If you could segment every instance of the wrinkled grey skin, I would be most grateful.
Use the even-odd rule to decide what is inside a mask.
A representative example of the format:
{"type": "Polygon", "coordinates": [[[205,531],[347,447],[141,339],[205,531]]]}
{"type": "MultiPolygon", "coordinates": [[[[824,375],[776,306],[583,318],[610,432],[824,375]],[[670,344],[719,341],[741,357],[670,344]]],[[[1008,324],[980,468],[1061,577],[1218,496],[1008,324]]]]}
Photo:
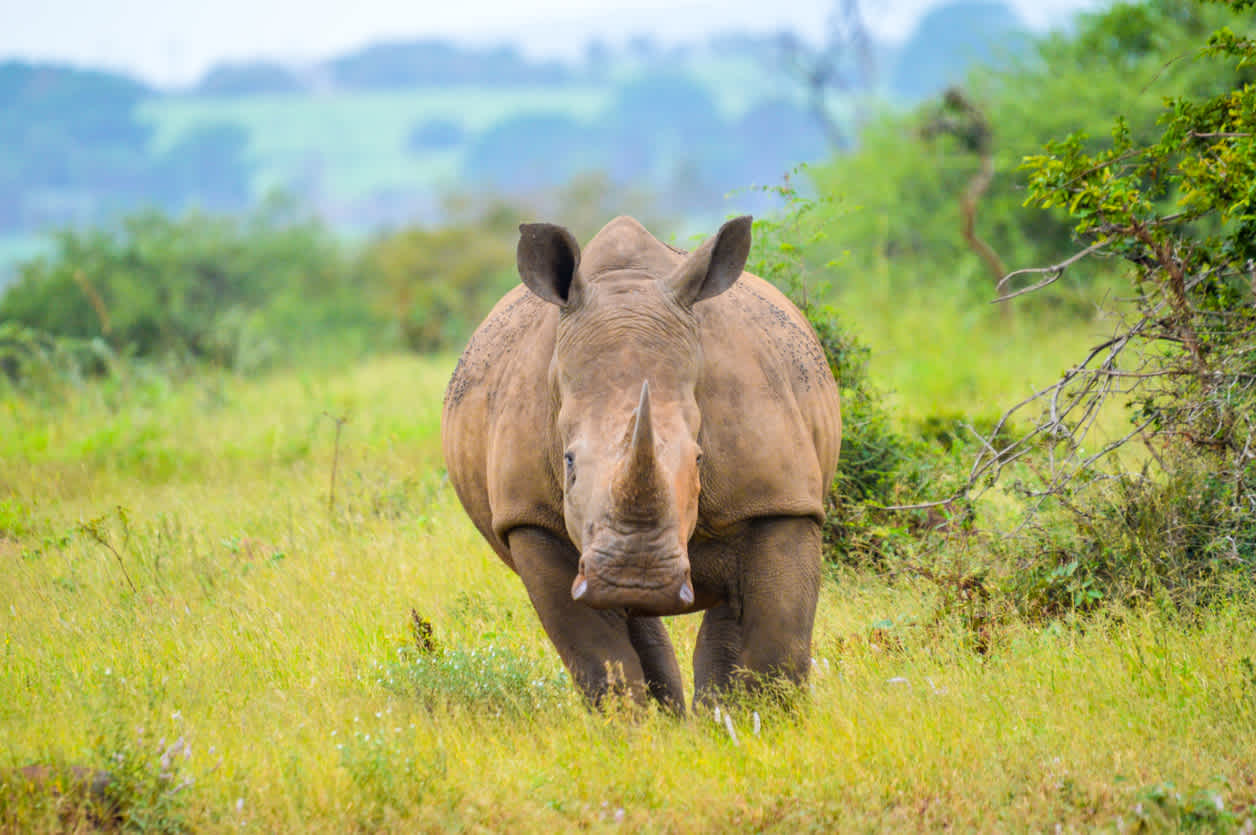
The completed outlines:
{"type": "Polygon", "coordinates": [[[750,244],[750,218],[733,219],[691,255],[662,244],[630,217],[609,222],[582,250],[567,230],[547,224],[522,225],[517,259],[523,285],[504,296],[473,336],[448,385],[442,422],[444,453],[452,483],[472,520],[503,561],[520,576],[545,629],[578,686],[595,702],[611,688],[626,688],[640,699],[648,693],[672,711],[683,712],[685,700],[680,671],[660,616],[705,610],[694,658],[697,699],[705,699],[742,677],[779,676],[801,682],[809,670],[811,638],[820,580],[823,499],[837,464],[841,427],[837,388],[815,334],[799,311],[771,285],[743,270],[750,244]]]}

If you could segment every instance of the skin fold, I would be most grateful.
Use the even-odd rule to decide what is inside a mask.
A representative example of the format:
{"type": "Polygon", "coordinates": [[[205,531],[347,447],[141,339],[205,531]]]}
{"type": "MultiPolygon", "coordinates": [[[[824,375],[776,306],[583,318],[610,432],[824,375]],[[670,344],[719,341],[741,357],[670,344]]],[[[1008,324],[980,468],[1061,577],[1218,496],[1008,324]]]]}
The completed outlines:
{"type": "Polygon", "coordinates": [[[636,220],[622,216],[609,223],[582,249],[567,230],[547,223],[522,225],[517,261],[523,284],[503,297],[472,337],[447,387],[441,437],[450,478],[471,520],[501,558],[522,580],[541,622],[577,685],[594,702],[616,688],[683,713],[685,701],[681,673],[661,617],[705,610],[694,656],[696,699],[704,700],[735,683],[771,676],[800,682],[807,676],[820,578],[822,505],[836,468],[842,428],[837,387],[815,334],[800,312],[773,286],[743,270],[750,244],[750,217],[733,219],[691,254],[656,241],[636,220]]]}

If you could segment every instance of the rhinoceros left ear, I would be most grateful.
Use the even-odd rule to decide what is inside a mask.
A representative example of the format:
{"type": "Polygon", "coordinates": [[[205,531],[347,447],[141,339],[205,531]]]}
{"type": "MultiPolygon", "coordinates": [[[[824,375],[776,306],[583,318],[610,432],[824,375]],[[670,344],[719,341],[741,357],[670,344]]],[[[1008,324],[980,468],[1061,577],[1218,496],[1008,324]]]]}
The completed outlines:
{"type": "Polygon", "coordinates": [[[579,284],[577,273],[580,257],[580,246],[568,230],[563,227],[546,223],[520,224],[520,238],[517,248],[517,266],[522,281],[534,294],[562,308],[579,301],[579,284]]]}
{"type": "Polygon", "coordinates": [[[744,268],[751,244],[752,216],[741,216],[725,223],[716,234],[687,256],[685,260],[665,282],[679,303],[688,308],[698,301],[718,295],[732,286],[740,276],[744,268]]]}

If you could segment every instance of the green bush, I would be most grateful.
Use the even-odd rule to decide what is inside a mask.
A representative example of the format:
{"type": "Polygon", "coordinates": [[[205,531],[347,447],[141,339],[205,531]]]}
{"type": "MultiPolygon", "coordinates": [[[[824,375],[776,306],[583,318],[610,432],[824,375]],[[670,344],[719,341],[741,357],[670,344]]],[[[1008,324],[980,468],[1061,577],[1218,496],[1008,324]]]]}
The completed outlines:
{"type": "Polygon", "coordinates": [[[815,274],[828,275],[836,265],[832,262],[819,269],[809,265],[803,255],[824,242],[824,229],[835,226],[847,216],[833,201],[802,199],[788,182],[777,190],[788,206],[780,215],[755,221],[754,247],[747,269],[773,282],[799,307],[815,330],[836,379],[842,401],[843,432],[838,470],[829,498],[824,529],[826,560],[854,566],[887,568],[916,550],[920,536],[939,523],[938,513],[966,520],[970,511],[964,504],[930,514],[923,509],[907,513],[886,508],[925,502],[959,486],[958,460],[942,443],[895,427],[885,406],[884,395],[868,377],[868,349],[846,331],[834,306],[816,301],[832,295],[826,281],[815,274]]]}
{"type": "Polygon", "coordinates": [[[1132,606],[1154,601],[1182,612],[1212,604],[1249,582],[1256,557],[1256,516],[1234,501],[1233,483],[1199,459],[1174,462],[1173,471],[1152,477],[1146,472],[1086,480],[1068,492],[1059,508],[1043,513],[1024,538],[994,541],[994,551],[1018,569],[1008,577],[1007,589],[1019,610],[1029,618],[1046,619],[1112,602],[1132,606]]]}
{"type": "Polygon", "coordinates": [[[104,344],[115,354],[137,357],[179,356],[246,371],[270,362],[279,351],[333,338],[347,330],[369,331],[372,320],[367,304],[353,286],[341,247],[327,230],[281,201],[272,201],[245,217],[216,216],[195,212],[176,218],[150,211],[127,216],[117,226],[66,230],[57,233],[52,254],[23,264],[15,283],[0,298],[0,319],[51,339],[104,344]]]}
{"type": "Polygon", "coordinates": [[[56,338],[15,321],[0,320],[0,393],[13,381],[23,381],[28,389],[49,392],[64,383],[75,384],[88,376],[111,368],[117,357],[102,339],[56,338]]]}
{"type": "MultiPolygon", "coordinates": [[[[1078,130],[1088,132],[1087,150],[1103,147],[1114,107],[1123,107],[1132,136],[1143,139],[1155,136],[1162,95],[1211,95],[1252,79],[1256,68],[1181,61],[1208,33],[1227,23],[1239,31],[1245,23],[1240,10],[1169,0],[1116,3],[1107,11],[1079,16],[1076,28],[1039,39],[1025,57],[1010,67],[975,71],[964,81],[963,94],[984,117],[994,172],[988,189],[976,204],[975,233],[997,253],[1008,270],[1057,263],[1074,252],[1073,224],[1061,214],[1024,212],[1027,178],[1019,169],[1024,156],[1036,153],[1049,140],[1078,130]]],[[[910,112],[889,114],[865,127],[857,150],[813,167],[809,174],[820,194],[837,194],[860,211],[845,214],[841,228],[815,250],[820,261],[846,250],[851,271],[874,275],[888,259],[886,279],[900,286],[922,286],[969,297],[976,305],[996,296],[990,271],[962,236],[962,198],[982,168],[977,145],[941,102],[925,102],[910,112]]],[[[1056,285],[1056,292],[1018,300],[1018,308],[1055,307],[1087,313],[1094,309],[1087,288],[1111,278],[1112,262],[1094,260],[1074,265],[1056,285]]]]}
{"type": "Polygon", "coordinates": [[[357,264],[362,286],[379,318],[393,323],[402,346],[417,352],[449,351],[459,348],[497,299],[518,282],[514,262],[519,214],[512,208],[500,205],[491,207],[475,218],[431,227],[411,226],[378,236],[364,247],[357,264]]]}
{"type": "MultiPolygon", "coordinates": [[[[1127,304],[1111,337],[1037,398],[1045,412],[1030,438],[1018,445],[1029,454],[1018,487],[1029,509],[1017,539],[1000,539],[997,546],[1023,568],[1014,585],[1025,609],[1042,616],[1092,606],[1100,600],[1167,600],[1184,609],[1204,604],[1251,580],[1256,563],[1256,310],[1256,71],[1256,40],[1222,27],[1209,34],[1203,23],[1234,18],[1197,2],[1181,8],[1153,1],[1139,7],[1117,6],[1082,35],[1082,43],[1099,31],[1130,45],[1115,56],[1162,55],[1159,35],[1186,29],[1197,37],[1191,60],[1179,60],[1179,75],[1202,80],[1190,93],[1167,97],[1155,132],[1119,115],[1105,142],[1078,133],[1048,144],[1043,152],[1027,159],[1030,203],[1066,217],[1087,249],[1124,260],[1127,304]],[[1102,444],[1091,438],[1091,418],[1115,396],[1129,408],[1132,424],[1124,438],[1102,444]],[[1123,447],[1128,455],[1123,465],[1108,463],[1123,447]],[[1150,20],[1157,26],[1150,34],[1138,28],[1150,20]]],[[[1211,0],[1236,12],[1254,7],[1254,0],[1211,0]]]]}

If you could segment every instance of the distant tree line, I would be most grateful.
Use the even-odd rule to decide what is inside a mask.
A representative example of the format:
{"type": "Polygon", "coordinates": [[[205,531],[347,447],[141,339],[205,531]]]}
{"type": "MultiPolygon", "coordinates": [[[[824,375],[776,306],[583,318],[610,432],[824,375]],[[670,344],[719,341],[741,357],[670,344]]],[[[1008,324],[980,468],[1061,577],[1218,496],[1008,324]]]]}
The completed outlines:
{"type": "Polygon", "coordinates": [[[505,118],[473,139],[463,161],[463,175],[470,184],[508,193],[527,194],[589,171],[603,171],[614,183],[647,185],[669,195],[669,204],[681,212],[710,206],[730,190],[774,183],[799,162],[821,159],[830,151],[825,136],[807,112],[795,102],[781,99],[758,102],[742,116],[730,119],[720,112],[709,88],[687,75],[667,73],[646,74],[618,86],[604,111],[588,122],[562,112],[525,113],[505,118]]]}
{"type": "MultiPolygon", "coordinates": [[[[582,61],[532,60],[513,45],[471,46],[433,38],[375,43],[302,69],[268,61],[228,62],[213,66],[192,91],[199,94],[232,95],[307,92],[322,84],[345,90],[382,90],[473,85],[502,86],[571,85],[605,81],[611,71],[629,64],[673,73],[704,46],[698,42],[663,47],[648,35],[637,35],[617,49],[598,39],[588,43],[582,61]]],[[[908,39],[900,47],[878,42],[867,45],[880,69],[879,90],[892,99],[923,99],[962,79],[969,65],[1003,62],[1030,49],[1023,21],[1004,0],[952,0],[925,13],[908,39]]],[[[721,54],[753,58],[769,69],[780,68],[783,33],[759,34],[733,32],[713,34],[707,46],[721,54]]],[[[830,60],[848,61],[850,56],[829,55],[830,60]]]]}
{"type": "MultiPolygon", "coordinates": [[[[560,108],[508,114],[486,128],[473,128],[447,118],[418,120],[405,140],[411,154],[449,153],[458,183],[517,196],[555,189],[580,173],[603,172],[614,184],[638,184],[670,195],[678,211],[708,211],[732,191],[775,183],[799,162],[821,160],[839,149],[801,88],[790,91],[777,35],[725,35],[713,38],[708,47],[718,55],[751,62],[782,78],[782,94],[750,103],[748,110],[731,114],[714,99],[714,84],[700,80],[692,62],[701,44],[663,48],[644,36],[617,47],[591,43],[582,59],[570,62],[532,60],[513,46],[464,46],[440,40],[376,43],[303,69],[262,61],[214,66],[191,92],[171,94],[113,73],[11,61],[0,65],[0,233],[30,233],[62,225],[97,222],[140,207],[176,212],[193,207],[216,211],[238,211],[253,205],[258,171],[249,149],[261,140],[246,123],[231,117],[190,123],[171,143],[156,144],[154,127],[138,115],[142,103],[164,94],[225,99],[254,96],[302,96],[326,87],[348,91],[552,86],[555,90],[598,83],[608,90],[608,103],[594,118],[582,119],[560,108]]],[[[892,62],[892,71],[859,96],[921,97],[960,73],[967,62],[1025,48],[1016,16],[1000,0],[959,0],[928,13],[905,46],[893,54],[879,44],[876,60],[892,62]]]]}
{"type": "Polygon", "coordinates": [[[136,106],[155,92],[139,82],[116,74],[10,61],[0,64],[0,219],[0,229],[35,229],[68,221],[95,221],[117,210],[144,204],[175,210],[192,203],[215,209],[243,208],[251,198],[246,132],[235,124],[199,124],[164,152],[153,150],[151,128],[137,117],[136,106]]]}

